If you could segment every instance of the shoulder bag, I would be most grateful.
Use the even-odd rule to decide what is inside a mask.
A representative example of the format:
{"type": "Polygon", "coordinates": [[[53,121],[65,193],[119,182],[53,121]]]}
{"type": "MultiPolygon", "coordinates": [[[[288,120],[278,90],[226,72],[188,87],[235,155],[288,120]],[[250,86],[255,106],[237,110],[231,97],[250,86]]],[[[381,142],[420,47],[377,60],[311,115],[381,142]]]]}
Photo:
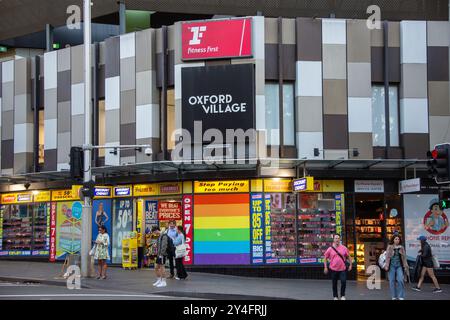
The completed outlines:
{"type": "Polygon", "coordinates": [[[344,258],[334,246],[331,246],[332,249],[337,253],[344,263],[346,267],[346,271],[347,271],[349,266],[349,262],[344,258]]]}
{"type": "Polygon", "coordinates": [[[183,240],[182,244],[179,245],[175,247],[175,258],[182,258],[186,256],[187,254],[187,247],[184,240],[183,240]]]}

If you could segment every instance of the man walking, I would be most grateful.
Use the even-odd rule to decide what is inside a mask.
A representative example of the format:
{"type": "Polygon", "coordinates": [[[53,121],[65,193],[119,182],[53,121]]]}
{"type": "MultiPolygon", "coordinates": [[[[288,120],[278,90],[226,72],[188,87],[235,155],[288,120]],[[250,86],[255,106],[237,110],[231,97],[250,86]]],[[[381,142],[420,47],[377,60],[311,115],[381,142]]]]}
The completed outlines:
{"type": "MultiPolygon", "coordinates": [[[[175,277],[174,268],[175,251],[175,247],[174,246],[169,244],[168,250],[167,251],[167,255],[169,262],[170,272],[170,276],[169,278],[171,279],[175,277]]],[[[178,234],[176,226],[176,221],[172,220],[170,221],[169,222],[169,229],[167,230],[167,234],[172,240],[172,244],[178,234]]]]}
{"type": "Polygon", "coordinates": [[[333,294],[334,300],[339,300],[337,285],[339,279],[341,282],[341,291],[340,289],[341,298],[340,300],[346,300],[345,295],[347,275],[347,270],[351,272],[352,266],[352,259],[347,248],[340,243],[341,239],[339,234],[335,234],[334,237],[332,246],[327,249],[325,253],[324,260],[324,273],[328,275],[328,270],[327,261],[330,261],[329,269],[331,274],[333,294]],[[349,264],[347,267],[347,260],[349,264]]]}
{"type": "Polygon", "coordinates": [[[167,287],[165,276],[165,264],[170,240],[167,232],[161,233],[160,228],[156,226],[152,228],[152,233],[159,236],[157,242],[156,246],[157,248],[156,252],[155,273],[158,280],[152,286],[159,287],[167,287]]]}

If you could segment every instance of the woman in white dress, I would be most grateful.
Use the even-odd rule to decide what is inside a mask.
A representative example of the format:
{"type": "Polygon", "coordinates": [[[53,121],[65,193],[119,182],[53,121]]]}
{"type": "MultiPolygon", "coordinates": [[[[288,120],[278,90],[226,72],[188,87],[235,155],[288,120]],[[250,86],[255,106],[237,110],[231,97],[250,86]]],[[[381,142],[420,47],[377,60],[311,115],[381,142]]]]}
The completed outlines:
{"type": "Polygon", "coordinates": [[[95,248],[94,259],[98,261],[99,274],[97,279],[106,279],[106,275],[107,265],[106,261],[110,259],[109,252],[110,239],[105,226],[99,226],[99,233],[95,242],[96,246],[95,248]]]}

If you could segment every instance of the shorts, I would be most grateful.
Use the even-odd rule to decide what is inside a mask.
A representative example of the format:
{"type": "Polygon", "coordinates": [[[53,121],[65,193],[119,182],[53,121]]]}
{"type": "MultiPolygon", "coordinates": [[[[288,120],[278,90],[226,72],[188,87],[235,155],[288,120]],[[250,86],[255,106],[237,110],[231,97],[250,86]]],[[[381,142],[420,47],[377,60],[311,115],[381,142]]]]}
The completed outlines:
{"type": "Polygon", "coordinates": [[[165,265],[166,261],[166,257],[163,256],[163,257],[158,256],[156,259],[156,264],[161,265],[165,265]]]}
{"type": "Polygon", "coordinates": [[[429,268],[434,268],[434,265],[432,260],[423,260],[422,263],[422,267],[429,268]]]}

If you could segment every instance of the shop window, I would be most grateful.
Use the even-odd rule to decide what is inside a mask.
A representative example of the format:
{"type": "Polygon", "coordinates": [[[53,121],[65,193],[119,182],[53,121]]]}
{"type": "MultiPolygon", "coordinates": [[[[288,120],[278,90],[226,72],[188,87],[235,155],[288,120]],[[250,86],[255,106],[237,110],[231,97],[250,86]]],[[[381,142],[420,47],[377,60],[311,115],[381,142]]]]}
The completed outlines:
{"type": "Polygon", "coordinates": [[[296,219],[295,215],[296,209],[296,196],[292,193],[271,193],[270,196],[271,212],[270,216],[271,244],[271,252],[267,252],[267,247],[266,249],[267,259],[276,259],[277,262],[281,262],[280,259],[296,258],[296,219]]]}
{"type": "MultiPolygon", "coordinates": [[[[265,113],[267,136],[267,145],[280,145],[280,127],[279,97],[279,83],[266,83],[265,88],[266,115],[265,113]]],[[[294,95],[294,85],[291,83],[285,83],[283,86],[283,137],[285,146],[295,146],[295,128],[294,105],[295,98],[294,95]]]]}
{"type": "Polygon", "coordinates": [[[118,264],[122,263],[122,240],[126,238],[130,237],[133,230],[133,200],[130,198],[126,199],[115,199],[113,206],[113,219],[112,242],[112,263],[118,264]]]}
{"type": "MultiPolygon", "coordinates": [[[[385,93],[384,86],[380,85],[374,85],[372,88],[372,112],[373,134],[373,146],[386,146],[386,126],[385,103],[385,93]]],[[[398,105],[398,86],[389,86],[389,124],[390,146],[394,147],[399,146],[399,128],[398,105]]]]}
{"type": "MultiPolygon", "coordinates": [[[[99,110],[98,115],[98,122],[99,120],[98,127],[98,142],[100,146],[105,145],[106,140],[105,137],[106,132],[105,107],[105,101],[104,99],[99,101],[98,106],[99,110]]],[[[105,157],[105,149],[101,148],[100,148],[98,152],[98,156],[101,157],[105,157]]]]}
{"type": "Polygon", "coordinates": [[[44,120],[44,110],[40,110],[39,113],[39,143],[38,147],[39,157],[39,164],[42,165],[44,164],[44,143],[45,139],[44,120]]]}
{"type": "Polygon", "coordinates": [[[340,233],[343,240],[343,233],[344,217],[343,213],[344,203],[343,195],[331,193],[301,193],[299,197],[298,230],[298,253],[300,260],[321,259],[332,241],[333,241],[333,234],[340,233]]]}
{"type": "Polygon", "coordinates": [[[172,134],[175,130],[176,129],[175,118],[175,104],[174,93],[174,89],[169,89],[167,92],[167,149],[172,151],[175,147],[175,141],[172,141],[172,134]]]}
{"type": "Polygon", "coordinates": [[[47,228],[47,221],[48,211],[47,213],[48,205],[46,203],[42,203],[34,205],[29,207],[33,210],[33,251],[49,251],[48,236],[49,236],[47,228]]]}

